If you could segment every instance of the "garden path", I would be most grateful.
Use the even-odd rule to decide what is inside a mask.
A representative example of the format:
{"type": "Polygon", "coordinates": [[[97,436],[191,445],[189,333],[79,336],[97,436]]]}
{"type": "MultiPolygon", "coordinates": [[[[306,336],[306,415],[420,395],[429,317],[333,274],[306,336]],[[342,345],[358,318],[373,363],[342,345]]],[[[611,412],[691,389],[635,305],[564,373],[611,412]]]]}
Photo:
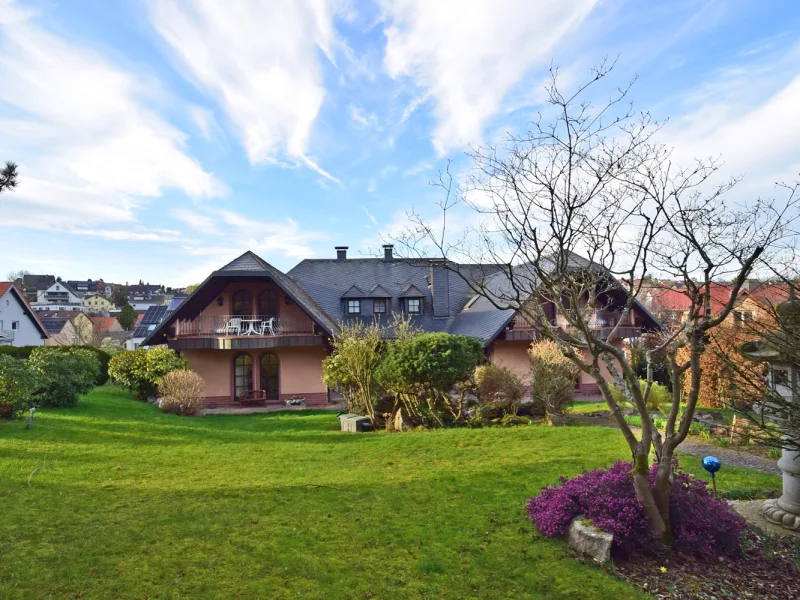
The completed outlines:
{"type": "MultiPolygon", "coordinates": [[[[729,465],[771,474],[781,475],[781,470],[777,467],[776,460],[752,454],[732,448],[726,448],[691,437],[688,437],[679,447],[679,451],[702,458],[709,455],[713,455],[721,461],[723,465],[729,465]]],[[[590,424],[618,428],[617,423],[610,419],[580,415],[572,415],[575,420],[590,424]]],[[[632,427],[632,429],[637,435],[641,432],[640,428],[632,427]]]]}

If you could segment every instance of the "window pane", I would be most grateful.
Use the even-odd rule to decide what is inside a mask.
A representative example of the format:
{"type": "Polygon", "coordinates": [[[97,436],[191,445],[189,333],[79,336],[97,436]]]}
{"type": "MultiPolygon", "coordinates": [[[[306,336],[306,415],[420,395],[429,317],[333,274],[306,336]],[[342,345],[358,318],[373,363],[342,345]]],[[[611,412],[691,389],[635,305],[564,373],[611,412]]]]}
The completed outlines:
{"type": "Polygon", "coordinates": [[[278,298],[277,293],[273,290],[269,289],[261,293],[259,297],[259,316],[277,316],[278,312],[278,298]]]}
{"type": "Polygon", "coordinates": [[[236,316],[249,316],[252,314],[251,297],[249,292],[245,290],[240,290],[234,293],[232,303],[232,314],[236,316]]]}
{"type": "Polygon", "coordinates": [[[252,358],[248,355],[241,355],[235,358],[235,398],[238,398],[240,395],[253,389],[252,366],[252,358]]]}
{"type": "Polygon", "coordinates": [[[377,299],[373,301],[373,313],[386,313],[386,300],[382,299],[377,299]]]}
{"type": "Polygon", "coordinates": [[[407,311],[410,313],[420,313],[420,299],[407,299],[407,311]]]}
{"type": "Polygon", "coordinates": [[[358,300],[349,300],[348,303],[348,313],[351,314],[356,314],[360,313],[360,301],[358,300]]]}
{"type": "Polygon", "coordinates": [[[265,391],[267,399],[279,399],[279,366],[277,356],[270,354],[264,354],[261,359],[261,365],[260,384],[261,390],[265,391]]]}

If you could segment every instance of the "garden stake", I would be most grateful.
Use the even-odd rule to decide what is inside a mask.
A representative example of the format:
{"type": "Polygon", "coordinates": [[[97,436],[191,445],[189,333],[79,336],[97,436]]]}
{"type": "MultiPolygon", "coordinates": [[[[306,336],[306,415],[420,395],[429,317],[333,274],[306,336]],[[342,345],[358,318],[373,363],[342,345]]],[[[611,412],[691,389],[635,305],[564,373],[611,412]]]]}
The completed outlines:
{"type": "Polygon", "coordinates": [[[714,493],[715,497],[718,497],[716,484],[715,473],[719,471],[721,467],[721,463],[716,457],[710,456],[705,456],[702,461],[702,466],[705,470],[711,474],[714,493]]]}
{"type": "Polygon", "coordinates": [[[26,429],[31,429],[32,428],[34,415],[36,409],[34,407],[30,409],[29,419],[28,417],[28,419],[26,429]]]}

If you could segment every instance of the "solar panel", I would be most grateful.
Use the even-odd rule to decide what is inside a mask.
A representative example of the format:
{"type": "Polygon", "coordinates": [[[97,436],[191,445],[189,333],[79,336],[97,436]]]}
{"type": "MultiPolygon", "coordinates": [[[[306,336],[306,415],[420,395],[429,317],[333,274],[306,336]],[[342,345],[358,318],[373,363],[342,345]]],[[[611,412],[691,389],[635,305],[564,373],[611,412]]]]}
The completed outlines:
{"type": "Polygon", "coordinates": [[[172,312],[178,308],[183,302],[186,298],[187,297],[174,297],[170,303],[168,307],[168,312],[172,312]]]}
{"type": "Polygon", "coordinates": [[[159,305],[161,306],[152,306],[146,311],[144,316],[141,322],[141,325],[154,324],[158,324],[162,321],[165,316],[167,312],[168,306],[159,305]]]}

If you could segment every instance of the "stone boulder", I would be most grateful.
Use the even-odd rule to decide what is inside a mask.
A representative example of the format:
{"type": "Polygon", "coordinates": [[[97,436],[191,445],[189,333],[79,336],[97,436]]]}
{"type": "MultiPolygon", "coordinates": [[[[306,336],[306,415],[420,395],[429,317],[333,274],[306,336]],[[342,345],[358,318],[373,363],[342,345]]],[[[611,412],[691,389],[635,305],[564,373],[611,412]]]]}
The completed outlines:
{"type": "Polygon", "coordinates": [[[567,534],[567,541],[571,548],[580,554],[591,557],[592,559],[601,564],[607,563],[610,559],[610,555],[613,539],[613,535],[605,532],[593,526],[584,519],[583,515],[579,515],[570,524],[567,534]]]}
{"type": "Polygon", "coordinates": [[[694,415],[692,421],[698,423],[716,435],[723,435],[727,433],[728,427],[724,417],[719,411],[697,411],[694,415]]]}

